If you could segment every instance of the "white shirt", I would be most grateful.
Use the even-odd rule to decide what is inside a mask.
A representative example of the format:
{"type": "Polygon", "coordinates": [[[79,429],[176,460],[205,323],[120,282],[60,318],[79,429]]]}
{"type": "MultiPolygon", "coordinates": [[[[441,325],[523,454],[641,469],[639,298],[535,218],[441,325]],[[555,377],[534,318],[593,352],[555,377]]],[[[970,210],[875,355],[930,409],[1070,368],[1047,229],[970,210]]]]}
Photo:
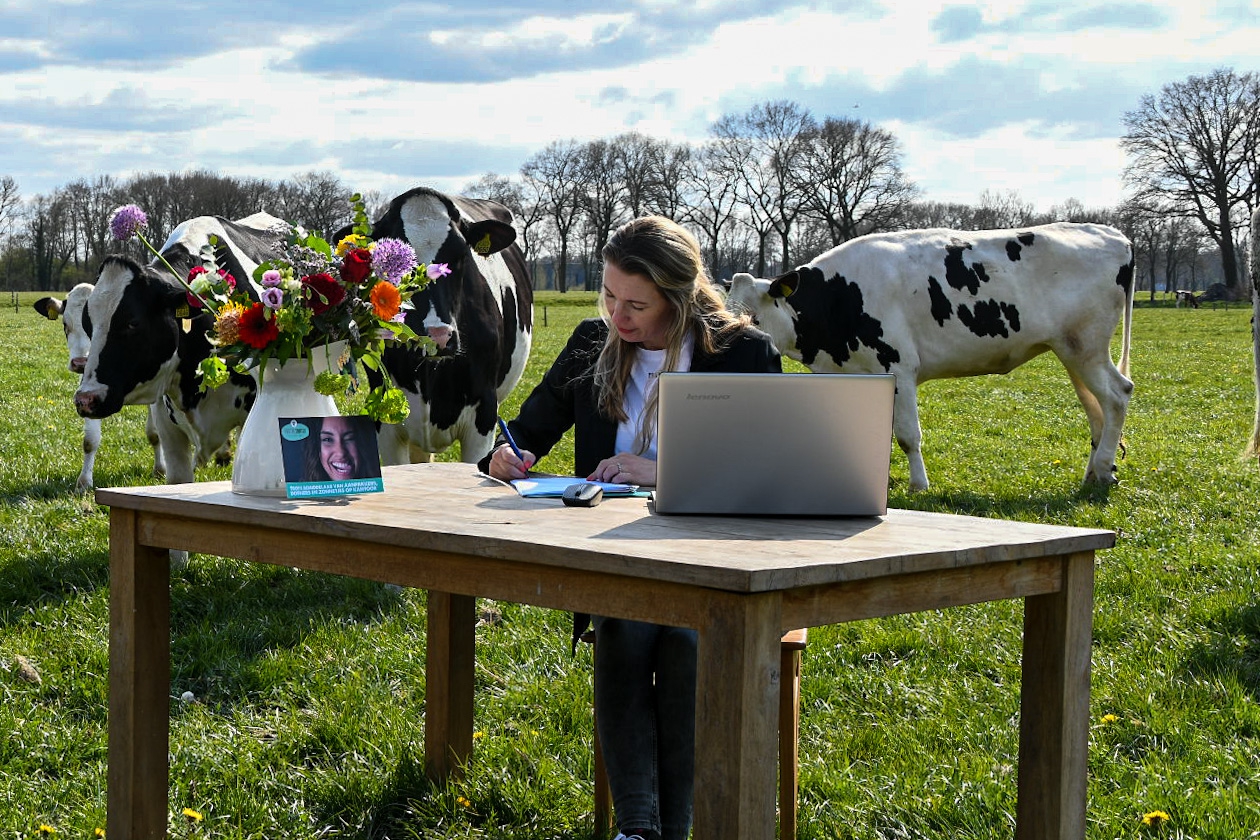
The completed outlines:
{"type": "MultiPolygon", "coordinates": [[[[667,350],[649,350],[639,347],[636,351],[636,359],[624,392],[623,406],[628,419],[619,423],[616,437],[615,452],[634,452],[635,442],[643,422],[643,416],[650,394],[665,363],[667,350]]],[[[693,347],[692,335],[688,334],[684,339],[679,356],[677,370],[686,371],[690,369],[693,347]]],[[[649,442],[647,451],[639,454],[651,460],[656,460],[656,436],[654,432],[649,442]]]]}

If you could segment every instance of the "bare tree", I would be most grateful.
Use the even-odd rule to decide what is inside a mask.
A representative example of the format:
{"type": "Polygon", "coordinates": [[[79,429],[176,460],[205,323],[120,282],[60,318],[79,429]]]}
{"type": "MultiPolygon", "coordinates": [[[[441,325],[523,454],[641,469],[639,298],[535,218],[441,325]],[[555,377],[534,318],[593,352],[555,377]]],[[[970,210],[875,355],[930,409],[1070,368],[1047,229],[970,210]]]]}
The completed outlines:
{"type": "Polygon", "coordinates": [[[781,246],[781,265],[786,268],[790,263],[790,239],[793,225],[801,211],[801,198],[793,186],[793,173],[799,163],[803,136],[814,129],[814,120],[808,111],[798,104],[786,101],[757,104],[743,115],[725,115],[710,129],[721,151],[722,169],[738,183],[740,200],[748,208],[751,224],[763,243],[758,259],[758,274],[765,274],[764,240],[771,233],[777,233],[781,246]]]}
{"type": "Polygon", "coordinates": [[[349,199],[354,191],[346,187],[334,173],[310,171],[280,184],[277,197],[281,213],[277,214],[289,221],[303,226],[312,231],[328,236],[353,220],[349,199]]]}
{"type": "Polygon", "coordinates": [[[490,199],[499,203],[513,212],[513,223],[518,233],[520,246],[531,267],[531,278],[536,267],[536,256],[530,240],[536,235],[543,217],[542,206],[538,199],[535,183],[527,179],[516,180],[506,176],[489,173],[463,187],[462,194],[469,197],[490,199]]]}
{"type": "Polygon", "coordinates": [[[570,239],[582,212],[581,194],[584,151],[575,140],[553,142],[525,162],[522,167],[522,176],[536,184],[540,202],[557,235],[558,251],[556,259],[556,290],[566,292],[570,239]]]}
{"type": "Polygon", "coordinates": [[[68,204],[63,195],[56,193],[52,197],[38,196],[30,204],[25,233],[26,245],[30,253],[30,260],[34,275],[32,279],[35,289],[41,291],[59,290],[63,288],[62,272],[73,255],[73,239],[68,232],[68,204]]]}
{"type": "Polygon", "coordinates": [[[1171,213],[1198,221],[1220,249],[1225,284],[1236,296],[1240,294],[1240,274],[1235,231],[1246,224],[1255,200],[1258,147],[1260,143],[1260,77],[1253,73],[1237,74],[1231,69],[1218,69],[1205,76],[1191,76],[1185,81],[1165,85],[1158,96],[1144,95],[1137,109],[1124,115],[1126,130],[1120,145],[1131,159],[1125,170],[1125,181],[1135,190],[1133,200],[1152,207],[1166,206],[1171,213]]]}
{"type": "Polygon", "coordinates": [[[1034,206],[1020,197],[1016,190],[1008,190],[1001,193],[986,189],[982,192],[973,222],[974,229],[985,230],[1013,228],[1027,226],[1033,223],[1034,215],[1034,206]]]}
{"type": "Polygon", "coordinates": [[[804,213],[826,225],[832,246],[866,233],[892,229],[908,203],[916,197],[917,189],[905,176],[900,167],[901,152],[896,138],[888,131],[857,120],[828,117],[822,124],[803,132],[798,168],[790,172],[792,184],[801,197],[804,213]]]}
{"type": "Polygon", "coordinates": [[[713,140],[707,143],[691,156],[685,174],[686,189],[691,198],[688,208],[683,215],[685,220],[702,231],[710,246],[708,260],[710,271],[718,278],[719,253],[723,232],[736,218],[737,191],[733,182],[727,175],[722,165],[723,157],[722,141],[713,140]]]}
{"type": "Polygon", "coordinates": [[[618,152],[614,144],[604,140],[595,140],[584,145],[581,176],[583,208],[591,245],[586,275],[586,287],[588,291],[595,288],[596,274],[594,267],[602,264],[600,254],[612,231],[623,218],[622,211],[626,190],[618,152]]]}

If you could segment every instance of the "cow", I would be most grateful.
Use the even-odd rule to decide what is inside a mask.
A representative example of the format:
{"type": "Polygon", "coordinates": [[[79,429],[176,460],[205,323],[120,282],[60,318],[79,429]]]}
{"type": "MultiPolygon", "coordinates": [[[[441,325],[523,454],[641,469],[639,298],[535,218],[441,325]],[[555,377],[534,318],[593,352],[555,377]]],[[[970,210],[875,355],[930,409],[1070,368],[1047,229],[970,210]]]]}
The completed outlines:
{"type": "MultiPolygon", "coordinates": [[[[50,320],[62,320],[69,356],[69,371],[81,375],[85,367],[90,339],[83,326],[83,312],[93,288],[92,284],[80,283],[68,291],[64,299],[48,296],[36,300],[33,305],[37,312],[50,320]]],[[[94,463],[102,440],[101,420],[85,418],[83,422],[83,440],[82,445],[83,459],[80,473],[76,481],[76,490],[81,493],[94,487],[94,463]]],[[[146,418],[146,434],[154,453],[154,474],[159,475],[164,474],[161,452],[151,411],[146,418]]]]}
{"type": "Polygon", "coordinates": [[[388,347],[382,356],[386,374],[408,399],[410,413],[404,424],[380,426],[379,447],[382,463],[391,464],[426,461],[458,440],[462,462],[474,463],[489,452],[494,439],[499,403],[512,391],[523,373],[533,338],[533,296],[522,252],[516,244],[511,211],[496,202],[448,195],[426,187],[416,187],[396,197],[371,229],[372,239],[397,238],[411,243],[421,263],[445,263],[451,273],[435,280],[414,296],[405,321],[417,333],[432,338],[436,353],[416,345],[388,347]]]}
{"type": "Polygon", "coordinates": [[[817,372],[892,373],[896,380],[893,433],[909,462],[909,488],[925,490],[929,483],[922,456],[916,388],[928,380],[1008,372],[1049,349],[1065,364],[1091,429],[1091,451],[1085,470],[1085,483],[1114,484],[1115,461],[1133,385],[1128,376],[1133,299],[1134,248],[1119,231],[1102,225],[1057,223],[1020,229],[963,232],[943,228],[867,235],[848,241],[794,270],[769,281],[738,273],[731,281],[727,306],[748,311],[782,351],[817,372]],[[1109,343],[1123,317],[1123,341],[1119,367],[1113,364],[1109,343]]]}
{"type": "MultiPolygon", "coordinates": [[[[232,371],[227,385],[203,393],[196,370],[200,362],[211,354],[212,346],[208,333],[213,321],[209,313],[189,310],[186,290],[156,258],[145,266],[125,256],[111,255],[103,261],[86,308],[85,324],[91,337],[87,363],[75,399],[76,410],[85,418],[98,419],[115,414],[123,405],[160,403],[153,413],[169,484],[193,482],[195,467],[229,444],[232,430],[242,425],[257,392],[251,376],[232,371]]],[[[287,229],[284,222],[262,212],[236,222],[215,216],[196,217],[177,226],[160,250],[165,261],[180,274],[201,263],[200,250],[216,236],[216,261],[240,282],[247,283],[260,262],[275,254],[277,243],[287,229]]]]}
{"type": "Polygon", "coordinates": [[[1181,308],[1183,304],[1192,308],[1199,308],[1199,304],[1200,296],[1193,292],[1188,290],[1175,290],[1175,308],[1181,308]]]}
{"type": "Polygon", "coordinates": [[[1250,247],[1248,253],[1248,265],[1253,311],[1251,324],[1253,341],[1253,375],[1256,392],[1256,407],[1252,435],[1245,451],[1247,457],[1260,457],[1260,207],[1252,215],[1250,231],[1250,247]]]}

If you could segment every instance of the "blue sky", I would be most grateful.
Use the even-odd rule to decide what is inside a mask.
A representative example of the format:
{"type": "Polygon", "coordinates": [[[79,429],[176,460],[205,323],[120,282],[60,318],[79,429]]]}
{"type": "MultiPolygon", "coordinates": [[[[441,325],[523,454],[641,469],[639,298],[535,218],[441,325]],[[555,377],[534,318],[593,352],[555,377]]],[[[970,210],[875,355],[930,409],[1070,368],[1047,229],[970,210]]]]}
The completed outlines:
{"type": "Polygon", "coordinates": [[[152,2],[148,0],[5,0],[0,25],[0,175],[11,175],[28,198],[83,177],[207,169],[243,177],[283,178],[313,170],[332,170],[351,188],[394,194],[419,183],[455,190],[485,173],[511,174],[552,140],[607,138],[631,130],[674,141],[701,142],[716,118],[771,100],[792,100],[823,116],[855,117],[889,129],[901,140],[906,172],[928,199],[975,203],[984,191],[1013,192],[1042,211],[1071,197],[1095,207],[1122,200],[1122,116],[1164,85],[1227,66],[1240,73],[1260,71],[1260,0],[1156,2],[1013,1],[924,3],[919,0],[607,0],[599,5],[557,0],[519,4],[489,0],[346,3],[308,2],[152,2]]]}

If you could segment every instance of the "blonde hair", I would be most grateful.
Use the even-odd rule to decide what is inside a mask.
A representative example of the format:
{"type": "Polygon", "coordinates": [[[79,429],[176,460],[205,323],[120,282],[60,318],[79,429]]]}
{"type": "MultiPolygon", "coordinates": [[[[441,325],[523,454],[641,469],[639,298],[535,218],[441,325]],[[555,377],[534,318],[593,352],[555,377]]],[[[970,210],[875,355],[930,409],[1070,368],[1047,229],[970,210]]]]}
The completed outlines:
{"type": "MultiPolygon", "coordinates": [[[[644,216],[631,221],[616,230],[602,250],[603,259],[628,274],[642,276],[652,281],[667,301],[672,317],[666,335],[666,353],[664,370],[675,370],[686,335],[692,335],[695,353],[712,354],[724,348],[733,337],[752,323],[747,315],[736,315],[725,308],[724,299],[714,287],[703,261],[699,244],[693,235],[675,221],[659,216],[644,216]]],[[[628,419],[623,406],[625,391],[635,361],[637,345],[623,340],[610,325],[608,336],[596,362],[594,374],[598,405],[603,414],[619,422],[628,419]]],[[[634,445],[638,454],[646,451],[656,424],[657,394],[652,388],[644,410],[645,420],[634,445]]],[[[606,323],[611,321],[602,293],[598,301],[599,310],[606,323]]]]}

